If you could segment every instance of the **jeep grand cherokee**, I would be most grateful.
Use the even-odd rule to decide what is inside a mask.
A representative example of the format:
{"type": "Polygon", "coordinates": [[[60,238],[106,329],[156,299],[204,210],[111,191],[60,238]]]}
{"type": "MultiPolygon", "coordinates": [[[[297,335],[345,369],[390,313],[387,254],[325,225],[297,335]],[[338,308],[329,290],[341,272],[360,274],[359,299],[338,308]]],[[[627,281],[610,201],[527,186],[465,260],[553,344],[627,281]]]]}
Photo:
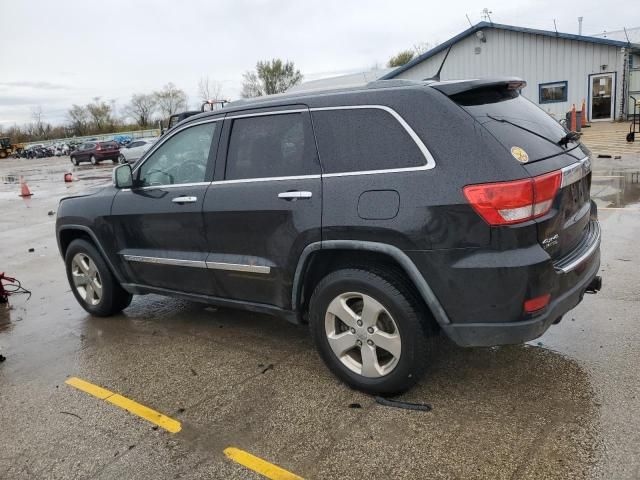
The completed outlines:
{"type": "Polygon", "coordinates": [[[591,170],[588,150],[549,116],[519,94],[524,82],[514,78],[449,82],[382,81],[358,88],[270,97],[232,104],[227,109],[189,117],[163,137],[134,166],[124,165],[115,168],[113,186],[60,201],[56,233],[74,296],[91,315],[112,316],[130,305],[132,295],[153,293],[280,315],[296,323],[308,323],[319,353],[332,371],[351,386],[368,392],[391,393],[410,388],[425,370],[428,337],[442,331],[460,346],[490,346],[533,340],[582,300],[584,292],[599,290],[600,235],[595,204],[590,199],[591,170]]]}

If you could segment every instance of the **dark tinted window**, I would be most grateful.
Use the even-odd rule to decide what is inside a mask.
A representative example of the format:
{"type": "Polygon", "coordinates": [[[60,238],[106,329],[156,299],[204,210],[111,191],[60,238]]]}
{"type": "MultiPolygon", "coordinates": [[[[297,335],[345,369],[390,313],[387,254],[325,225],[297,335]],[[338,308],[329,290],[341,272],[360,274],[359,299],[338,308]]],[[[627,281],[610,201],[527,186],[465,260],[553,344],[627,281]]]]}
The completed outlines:
{"type": "Polygon", "coordinates": [[[315,153],[315,146],[308,115],[304,113],[292,113],[244,118],[233,121],[228,151],[225,179],[239,179],[304,175],[318,173],[318,166],[315,153]]]}
{"type": "Polygon", "coordinates": [[[325,173],[334,173],[414,167],[425,165],[426,160],[414,141],[407,132],[391,114],[382,109],[365,109],[316,111],[312,113],[317,136],[320,159],[325,173]]]}
{"type": "MultiPolygon", "coordinates": [[[[524,149],[528,154],[529,162],[545,158],[567,151],[557,143],[567,132],[561,124],[539,107],[524,97],[516,90],[511,90],[507,88],[492,87],[476,89],[452,96],[451,99],[460,105],[470,114],[486,127],[497,140],[508,150],[515,146],[524,149]]],[[[576,143],[569,143],[569,149],[576,147],[576,143]]],[[[581,156],[583,152],[576,151],[581,156]]]]}

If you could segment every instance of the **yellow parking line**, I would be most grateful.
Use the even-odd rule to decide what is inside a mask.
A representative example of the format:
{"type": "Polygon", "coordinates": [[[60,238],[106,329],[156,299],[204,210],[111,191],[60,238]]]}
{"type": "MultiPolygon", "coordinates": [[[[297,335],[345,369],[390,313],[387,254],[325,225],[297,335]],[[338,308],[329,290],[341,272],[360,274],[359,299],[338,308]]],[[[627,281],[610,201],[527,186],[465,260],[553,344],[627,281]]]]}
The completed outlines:
{"type": "Polygon", "coordinates": [[[156,411],[123,396],[75,377],[70,377],[65,383],[100,399],[110,403],[128,411],[172,433],[176,433],[181,431],[181,423],[156,411]]]}
{"type": "Polygon", "coordinates": [[[245,451],[233,447],[229,447],[224,450],[225,455],[232,460],[258,473],[271,480],[303,480],[303,478],[268,462],[245,451]]]}

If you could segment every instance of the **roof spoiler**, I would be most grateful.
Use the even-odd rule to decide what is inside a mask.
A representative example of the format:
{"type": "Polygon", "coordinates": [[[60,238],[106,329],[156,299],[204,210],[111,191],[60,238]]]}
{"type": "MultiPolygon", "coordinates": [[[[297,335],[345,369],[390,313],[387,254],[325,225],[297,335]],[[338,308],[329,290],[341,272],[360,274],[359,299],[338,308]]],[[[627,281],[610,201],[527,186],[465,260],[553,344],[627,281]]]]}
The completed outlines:
{"type": "Polygon", "coordinates": [[[464,92],[482,88],[499,87],[503,87],[510,90],[520,90],[526,86],[526,82],[520,78],[516,77],[499,77],[497,78],[493,78],[466,80],[437,82],[430,85],[431,87],[436,89],[448,96],[455,95],[464,92]]]}

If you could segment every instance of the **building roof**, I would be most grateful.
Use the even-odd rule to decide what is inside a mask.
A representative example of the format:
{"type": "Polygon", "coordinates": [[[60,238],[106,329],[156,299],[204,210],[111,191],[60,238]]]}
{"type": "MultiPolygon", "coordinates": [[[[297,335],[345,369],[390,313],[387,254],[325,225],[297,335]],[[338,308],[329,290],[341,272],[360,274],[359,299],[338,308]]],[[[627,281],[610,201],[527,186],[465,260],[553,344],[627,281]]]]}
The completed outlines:
{"type": "Polygon", "coordinates": [[[625,30],[619,30],[599,33],[591,35],[594,37],[623,41],[627,41],[627,37],[631,43],[640,44],[640,27],[634,27],[632,28],[628,28],[625,30]]]}
{"type": "Polygon", "coordinates": [[[450,46],[483,29],[494,29],[545,36],[569,40],[573,40],[619,47],[626,47],[630,44],[625,41],[614,40],[607,38],[595,37],[551,31],[528,28],[488,22],[480,22],[437,46],[394,70],[382,77],[382,79],[390,79],[407,70],[427,59],[445,50],[450,46]]]}
{"type": "Polygon", "coordinates": [[[296,85],[288,89],[287,92],[298,92],[350,87],[355,86],[363,86],[370,82],[377,80],[394,70],[394,68],[385,68],[383,69],[373,69],[356,73],[313,80],[296,85]]]}

